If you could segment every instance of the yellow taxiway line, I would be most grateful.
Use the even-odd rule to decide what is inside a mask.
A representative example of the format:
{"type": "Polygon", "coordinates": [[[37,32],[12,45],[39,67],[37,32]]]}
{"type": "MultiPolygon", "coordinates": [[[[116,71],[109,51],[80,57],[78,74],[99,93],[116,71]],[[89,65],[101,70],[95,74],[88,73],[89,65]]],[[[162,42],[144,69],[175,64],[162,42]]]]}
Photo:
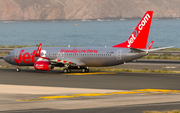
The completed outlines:
{"type": "Polygon", "coordinates": [[[62,73],[62,75],[93,75],[106,74],[118,74],[115,72],[94,72],[92,73],[62,73]]]}
{"type": "Polygon", "coordinates": [[[118,74],[115,72],[95,72],[93,73],[64,73],[61,75],[95,75],[108,74],[118,74]]]}
{"type": "Polygon", "coordinates": [[[102,93],[95,93],[79,94],[72,94],[68,95],[52,96],[47,96],[39,97],[36,99],[32,99],[16,100],[17,101],[25,101],[23,102],[31,101],[35,101],[50,100],[59,99],[66,98],[70,98],[85,97],[101,96],[115,95],[126,94],[136,94],[149,95],[164,94],[173,94],[180,93],[180,90],[174,90],[158,89],[137,89],[135,90],[126,91],[118,92],[102,93]]]}

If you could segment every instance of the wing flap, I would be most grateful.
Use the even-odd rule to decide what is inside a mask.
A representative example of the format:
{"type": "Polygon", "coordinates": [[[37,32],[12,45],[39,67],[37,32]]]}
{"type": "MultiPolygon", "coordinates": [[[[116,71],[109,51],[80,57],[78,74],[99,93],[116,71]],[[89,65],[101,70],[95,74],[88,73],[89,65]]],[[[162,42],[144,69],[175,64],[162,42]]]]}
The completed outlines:
{"type": "Polygon", "coordinates": [[[85,63],[82,62],[78,60],[69,60],[71,61],[65,60],[53,59],[54,60],[50,60],[50,62],[54,63],[58,64],[56,63],[66,64],[70,64],[80,66],[85,66],[85,63]]]}

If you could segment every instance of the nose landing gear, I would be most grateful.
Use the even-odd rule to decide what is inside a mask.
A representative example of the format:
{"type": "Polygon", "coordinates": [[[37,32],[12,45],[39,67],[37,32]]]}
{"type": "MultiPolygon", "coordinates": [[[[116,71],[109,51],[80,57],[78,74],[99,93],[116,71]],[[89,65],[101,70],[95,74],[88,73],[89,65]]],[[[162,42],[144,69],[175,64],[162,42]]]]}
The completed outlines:
{"type": "Polygon", "coordinates": [[[21,69],[18,65],[16,71],[19,72],[21,71],[21,69]]]}
{"type": "Polygon", "coordinates": [[[88,68],[85,68],[81,69],[81,71],[82,73],[89,72],[89,69],[88,68]]]}

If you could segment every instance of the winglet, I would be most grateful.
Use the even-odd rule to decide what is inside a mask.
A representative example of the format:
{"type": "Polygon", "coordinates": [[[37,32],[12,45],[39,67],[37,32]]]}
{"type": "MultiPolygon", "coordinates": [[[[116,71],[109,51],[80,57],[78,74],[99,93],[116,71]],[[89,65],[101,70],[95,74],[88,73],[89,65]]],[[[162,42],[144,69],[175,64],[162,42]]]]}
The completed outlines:
{"type": "Polygon", "coordinates": [[[41,55],[41,51],[42,43],[39,44],[39,45],[35,56],[38,57],[42,56],[41,55]]]}
{"type": "Polygon", "coordinates": [[[149,50],[151,47],[153,43],[153,40],[149,45],[147,49],[149,50]]]}

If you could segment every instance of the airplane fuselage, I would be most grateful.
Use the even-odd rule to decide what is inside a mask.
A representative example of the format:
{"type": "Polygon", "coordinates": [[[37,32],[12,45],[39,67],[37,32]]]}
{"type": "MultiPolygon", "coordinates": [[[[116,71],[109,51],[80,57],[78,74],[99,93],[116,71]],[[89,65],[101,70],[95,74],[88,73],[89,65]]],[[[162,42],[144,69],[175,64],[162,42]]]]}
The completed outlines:
{"type": "MultiPolygon", "coordinates": [[[[137,59],[146,55],[146,52],[136,53],[132,53],[130,49],[128,48],[124,48],[104,47],[42,47],[41,54],[41,56],[43,59],[48,58],[48,60],[54,59],[58,59],[59,61],[63,61],[63,63],[66,63],[66,61],[76,62],[77,63],[73,65],[82,66],[94,67],[111,66],[121,64],[137,59]]],[[[35,47],[29,47],[27,48],[22,48],[16,49],[10,52],[4,59],[6,59],[7,62],[14,65],[23,66],[33,66],[35,62],[39,59],[41,59],[39,57],[35,57],[35,52],[36,54],[37,48],[35,47]]]]}

